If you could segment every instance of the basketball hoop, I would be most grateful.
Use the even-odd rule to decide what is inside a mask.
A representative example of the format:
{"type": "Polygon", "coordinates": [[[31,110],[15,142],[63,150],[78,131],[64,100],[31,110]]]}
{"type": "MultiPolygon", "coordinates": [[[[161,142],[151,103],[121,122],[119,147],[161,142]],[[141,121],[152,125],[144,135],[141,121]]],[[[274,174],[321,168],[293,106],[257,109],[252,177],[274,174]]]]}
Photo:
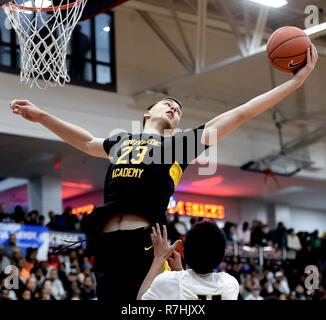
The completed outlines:
{"type": "Polygon", "coordinates": [[[5,1],[1,0],[0,3],[8,2],[1,7],[5,12],[18,37],[21,51],[21,67],[20,80],[32,87],[36,84],[40,89],[44,89],[50,86],[63,86],[71,81],[67,70],[66,59],[68,46],[72,33],[84,10],[87,0],[23,0],[5,1]]]}

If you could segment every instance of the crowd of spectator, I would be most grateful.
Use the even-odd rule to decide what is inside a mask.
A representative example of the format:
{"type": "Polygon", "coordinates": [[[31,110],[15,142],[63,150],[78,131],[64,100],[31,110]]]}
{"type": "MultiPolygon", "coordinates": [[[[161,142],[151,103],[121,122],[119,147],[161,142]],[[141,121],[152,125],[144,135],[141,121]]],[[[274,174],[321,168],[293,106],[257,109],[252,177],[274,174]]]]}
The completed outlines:
{"type": "MultiPolygon", "coordinates": [[[[26,255],[20,248],[16,246],[16,238],[14,234],[11,234],[8,244],[4,246],[0,245],[0,299],[19,300],[97,300],[96,293],[96,281],[93,269],[93,257],[88,256],[86,251],[81,247],[71,250],[65,249],[59,254],[54,254],[53,248],[49,250],[47,261],[40,261],[36,260],[38,248],[28,248],[26,255]],[[18,279],[17,286],[14,285],[14,280],[9,282],[10,288],[5,282],[8,276],[5,272],[7,266],[14,266],[18,272],[18,279]]],[[[10,268],[15,276],[16,271],[10,268]]]]}
{"type": "Polygon", "coordinates": [[[220,267],[222,269],[236,277],[240,284],[241,293],[239,298],[247,300],[261,300],[265,299],[288,300],[322,300],[326,299],[326,232],[320,237],[318,229],[311,233],[303,231],[296,232],[291,228],[287,229],[282,222],[279,222],[276,228],[271,230],[268,225],[264,224],[261,221],[253,220],[250,228],[248,221],[238,226],[230,222],[225,223],[224,230],[229,244],[235,243],[252,247],[264,247],[268,246],[278,250],[285,250],[285,259],[275,260],[265,260],[263,267],[254,259],[242,259],[238,257],[227,258],[220,267]],[[305,271],[306,266],[316,266],[318,270],[318,289],[311,288],[307,288],[305,281],[308,275],[305,271]]]}
{"type": "Polygon", "coordinates": [[[72,208],[67,207],[62,214],[55,214],[52,210],[48,214],[50,221],[47,223],[45,223],[45,217],[39,214],[38,210],[33,210],[27,213],[19,205],[15,207],[13,212],[9,213],[5,204],[1,202],[0,207],[0,222],[8,222],[29,225],[34,225],[45,226],[52,230],[65,231],[84,231],[84,219],[85,215],[76,216],[72,212],[72,208]]]}
{"type": "MultiPolygon", "coordinates": [[[[236,278],[240,285],[239,300],[262,300],[266,299],[283,300],[326,300],[326,232],[320,237],[317,229],[314,233],[300,232],[295,233],[293,229],[287,229],[282,222],[278,223],[277,228],[270,230],[269,226],[255,220],[250,225],[246,222],[238,226],[230,222],[225,222],[224,229],[228,244],[236,243],[253,247],[258,246],[269,246],[279,250],[285,250],[286,254],[285,259],[273,260],[265,259],[262,266],[257,259],[238,256],[226,256],[217,270],[227,272],[236,278]],[[318,289],[308,288],[305,282],[307,277],[305,267],[311,265],[316,266],[318,270],[318,289]]],[[[49,249],[47,261],[37,261],[37,248],[28,248],[26,253],[16,245],[16,236],[11,234],[6,245],[0,245],[0,300],[96,300],[96,281],[93,267],[95,258],[80,246],[74,249],[63,249],[59,254],[55,254],[53,248],[49,249]],[[9,266],[15,266],[18,271],[19,282],[17,288],[7,289],[5,282],[8,275],[4,270],[9,266]]],[[[12,214],[8,214],[4,205],[0,206],[0,222],[11,222],[44,226],[44,219],[35,210],[26,214],[18,205],[12,214]]],[[[52,229],[66,231],[83,231],[83,220],[73,215],[69,207],[61,216],[50,213],[50,222],[46,225],[52,229]]],[[[185,236],[181,224],[177,216],[174,220],[169,222],[168,229],[172,241],[185,236]]],[[[191,219],[191,226],[202,219],[191,219]]]]}

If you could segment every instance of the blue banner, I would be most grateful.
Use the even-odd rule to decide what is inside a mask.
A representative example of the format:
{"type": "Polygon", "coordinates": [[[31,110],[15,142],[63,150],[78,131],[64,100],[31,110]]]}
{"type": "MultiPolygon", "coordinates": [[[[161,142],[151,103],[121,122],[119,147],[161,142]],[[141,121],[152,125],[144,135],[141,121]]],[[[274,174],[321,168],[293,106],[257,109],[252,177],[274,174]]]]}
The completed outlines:
{"type": "Polygon", "coordinates": [[[47,227],[39,226],[27,225],[11,223],[0,223],[0,244],[7,245],[9,241],[9,234],[16,234],[16,246],[20,247],[26,254],[27,248],[29,247],[38,248],[37,259],[41,261],[46,261],[48,256],[49,242],[49,230],[47,227]]]}
{"type": "MultiPolygon", "coordinates": [[[[67,246],[68,246],[73,242],[78,242],[86,239],[86,235],[83,233],[75,233],[60,231],[50,231],[49,234],[49,244],[51,248],[57,248],[62,245],[67,246]],[[68,241],[70,242],[65,242],[68,241]]],[[[83,242],[75,245],[69,248],[70,249],[74,249],[81,246],[84,249],[86,249],[86,244],[87,243],[83,242]]]]}

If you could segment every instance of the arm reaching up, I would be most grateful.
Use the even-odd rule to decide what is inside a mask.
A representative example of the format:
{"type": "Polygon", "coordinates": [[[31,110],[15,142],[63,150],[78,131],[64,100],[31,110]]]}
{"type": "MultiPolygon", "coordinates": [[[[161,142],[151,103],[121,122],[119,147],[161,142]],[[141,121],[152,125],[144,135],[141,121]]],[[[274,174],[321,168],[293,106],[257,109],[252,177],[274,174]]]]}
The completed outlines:
{"type": "Polygon", "coordinates": [[[51,131],[67,143],[79,150],[93,156],[103,158],[109,159],[109,157],[104,150],[103,145],[104,138],[95,138],[87,131],[77,126],[62,120],[40,109],[27,100],[14,100],[9,104],[14,114],[20,115],[25,119],[32,122],[38,122],[51,131]]]}
{"type": "Polygon", "coordinates": [[[163,237],[162,237],[159,225],[156,223],[156,228],[152,227],[152,231],[151,238],[154,250],[154,259],[150,269],[142,284],[141,288],[140,288],[137,296],[137,300],[141,300],[141,298],[144,294],[150,287],[153,281],[160,273],[162,269],[164,262],[170,258],[174,253],[175,249],[180,242],[181,244],[181,240],[177,240],[171,247],[168,243],[167,234],[167,230],[165,224],[163,227],[163,237]]]}
{"type": "Polygon", "coordinates": [[[232,132],[242,124],[248,120],[251,119],[273,107],[288,96],[297,89],[302,86],[306,79],[307,79],[314,69],[318,59],[318,55],[317,50],[314,45],[307,49],[307,63],[305,67],[301,69],[294,75],[292,79],[273,89],[232,110],[231,110],[220,115],[208,122],[205,126],[202,142],[208,145],[212,145],[216,143],[232,132]]]}

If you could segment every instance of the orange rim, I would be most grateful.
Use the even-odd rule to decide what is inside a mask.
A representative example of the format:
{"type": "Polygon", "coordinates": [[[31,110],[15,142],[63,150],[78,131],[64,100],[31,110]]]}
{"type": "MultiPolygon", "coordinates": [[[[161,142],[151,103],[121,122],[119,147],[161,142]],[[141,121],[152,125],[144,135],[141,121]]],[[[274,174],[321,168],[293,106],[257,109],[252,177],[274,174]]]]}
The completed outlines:
{"type": "Polygon", "coordinates": [[[35,11],[39,10],[44,12],[48,12],[60,10],[66,10],[72,8],[76,3],[77,2],[78,4],[82,2],[82,0],[78,0],[68,5],[56,6],[53,7],[53,6],[46,8],[27,7],[20,5],[15,4],[10,2],[0,7],[3,9],[3,7],[7,6],[11,8],[19,8],[20,10],[27,11],[35,11]]]}

